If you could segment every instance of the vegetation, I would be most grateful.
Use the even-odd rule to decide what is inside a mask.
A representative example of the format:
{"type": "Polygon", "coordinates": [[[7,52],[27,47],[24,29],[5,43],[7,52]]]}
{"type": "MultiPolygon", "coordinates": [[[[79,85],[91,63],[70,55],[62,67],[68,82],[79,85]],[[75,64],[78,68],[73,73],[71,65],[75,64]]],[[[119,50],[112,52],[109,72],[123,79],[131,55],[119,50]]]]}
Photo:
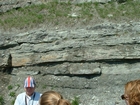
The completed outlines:
{"type": "Polygon", "coordinates": [[[42,87],[42,89],[46,89],[47,85],[45,83],[42,87]]]}
{"type": "Polygon", "coordinates": [[[9,96],[14,97],[15,97],[16,93],[15,95],[15,92],[10,92],[9,96]]]}
{"type": "Polygon", "coordinates": [[[110,18],[117,20],[119,18],[124,17],[122,18],[126,17],[129,18],[133,20],[133,18],[139,19],[140,14],[139,16],[140,11],[136,11],[139,10],[140,3],[139,1],[127,0],[127,2],[122,4],[117,4],[117,6],[115,2],[113,2],[113,1],[108,4],[105,4],[101,6],[98,6],[101,4],[96,4],[96,6],[95,6],[98,13],[102,18],[108,18],[108,14],[112,14],[113,16],[110,18]]]}
{"type": "Polygon", "coordinates": [[[1,95],[0,98],[0,105],[4,105],[4,99],[1,95]]]}
{"type": "Polygon", "coordinates": [[[19,89],[20,85],[19,84],[16,85],[19,89]]]}
{"type": "Polygon", "coordinates": [[[8,90],[10,90],[14,88],[12,87],[14,86],[10,85],[8,86],[8,90]]]}
{"type": "Polygon", "coordinates": [[[16,99],[14,99],[11,101],[11,105],[14,105],[16,99]]]}
{"type": "Polygon", "coordinates": [[[0,28],[11,28],[13,27],[22,29],[23,28],[30,28],[38,26],[41,24],[43,24],[50,25],[48,24],[57,25],[74,25],[78,23],[76,22],[80,22],[82,24],[87,24],[91,22],[91,20],[96,19],[108,19],[112,21],[128,19],[133,20],[138,20],[140,16],[140,1],[127,0],[127,2],[121,3],[113,2],[113,1],[105,4],[101,4],[97,2],[95,3],[88,2],[80,4],[71,4],[69,1],[68,3],[62,2],[57,2],[57,0],[53,1],[55,2],[50,2],[38,5],[33,5],[26,7],[12,10],[2,14],[0,14],[0,26],[3,26],[0,28]]]}
{"type": "Polygon", "coordinates": [[[73,105],[79,105],[79,97],[74,97],[74,98],[71,103],[73,105]]]}

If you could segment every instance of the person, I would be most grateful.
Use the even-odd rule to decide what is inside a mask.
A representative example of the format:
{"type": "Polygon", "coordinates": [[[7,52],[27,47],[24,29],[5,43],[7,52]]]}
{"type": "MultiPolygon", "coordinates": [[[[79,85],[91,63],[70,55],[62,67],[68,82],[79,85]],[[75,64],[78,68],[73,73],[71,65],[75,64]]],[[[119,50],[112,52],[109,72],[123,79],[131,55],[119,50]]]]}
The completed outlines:
{"type": "Polygon", "coordinates": [[[71,105],[69,101],[64,99],[63,99],[62,95],[57,92],[53,91],[47,91],[43,93],[41,97],[39,102],[40,104],[41,105],[71,105]]]}
{"type": "Polygon", "coordinates": [[[14,105],[39,105],[39,100],[42,94],[38,92],[35,92],[36,84],[34,79],[30,76],[28,76],[25,80],[24,84],[24,88],[25,92],[19,94],[16,98],[14,105]]]}
{"type": "Polygon", "coordinates": [[[125,99],[126,105],[140,105],[140,80],[132,80],[134,81],[130,81],[125,84],[125,90],[124,95],[121,96],[121,97],[124,101],[125,99]]]}

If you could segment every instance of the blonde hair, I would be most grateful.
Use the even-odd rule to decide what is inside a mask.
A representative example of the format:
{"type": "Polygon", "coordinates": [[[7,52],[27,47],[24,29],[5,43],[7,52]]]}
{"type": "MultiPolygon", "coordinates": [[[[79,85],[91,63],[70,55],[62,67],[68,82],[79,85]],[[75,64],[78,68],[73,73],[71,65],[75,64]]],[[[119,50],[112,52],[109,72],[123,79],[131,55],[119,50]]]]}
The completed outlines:
{"type": "Polygon", "coordinates": [[[46,91],[48,92],[44,92],[41,97],[40,100],[40,105],[70,105],[70,102],[64,99],[63,99],[62,95],[54,91],[46,91]]]}
{"type": "Polygon", "coordinates": [[[124,95],[128,97],[128,99],[129,105],[140,105],[140,80],[133,80],[135,81],[131,81],[125,84],[125,94],[124,95]]]}

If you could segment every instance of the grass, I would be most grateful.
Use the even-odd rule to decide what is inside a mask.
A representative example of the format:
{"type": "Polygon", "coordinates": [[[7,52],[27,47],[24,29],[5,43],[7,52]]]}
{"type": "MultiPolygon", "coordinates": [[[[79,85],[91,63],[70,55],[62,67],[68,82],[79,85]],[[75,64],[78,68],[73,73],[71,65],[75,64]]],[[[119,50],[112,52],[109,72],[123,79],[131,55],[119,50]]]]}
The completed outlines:
{"type": "Polygon", "coordinates": [[[127,1],[126,3],[118,4],[114,3],[116,2],[112,2],[102,5],[102,7],[100,3],[100,6],[98,5],[95,6],[97,11],[98,11],[98,14],[103,18],[108,18],[108,14],[113,14],[113,15],[112,19],[116,19],[115,20],[122,17],[126,17],[132,19],[135,17],[137,19],[139,19],[140,15],[140,11],[138,10],[140,10],[139,5],[140,7],[140,2],[138,1],[127,0],[127,1]]]}
{"type": "Polygon", "coordinates": [[[88,18],[93,17],[93,9],[94,5],[93,4],[89,2],[90,3],[86,3],[78,4],[76,5],[81,8],[79,12],[80,12],[81,18],[88,18]]]}
{"type": "Polygon", "coordinates": [[[55,2],[49,2],[45,4],[36,5],[32,5],[27,7],[16,9],[18,10],[14,9],[2,14],[0,14],[0,28],[8,29],[13,28],[23,29],[26,28],[31,28],[39,26],[40,24],[44,24],[48,25],[53,24],[51,25],[56,25],[71,26],[77,24],[78,22],[82,24],[87,24],[91,22],[93,20],[97,21],[100,19],[107,19],[111,21],[118,21],[126,19],[129,20],[139,20],[140,14],[140,1],[127,0],[127,2],[123,3],[111,2],[104,4],[96,3],[98,2],[94,3],[88,2],[90,3],[74,4],[69,3],[71,2],[66,3],[62,2],[57,2],[57,0],[53,1],[55,2]],[[75,17],[71,16],[72,13],[74,13],[78,16],[75,17]],[[111,16],[108,15],[111,14],[111,16]]]}

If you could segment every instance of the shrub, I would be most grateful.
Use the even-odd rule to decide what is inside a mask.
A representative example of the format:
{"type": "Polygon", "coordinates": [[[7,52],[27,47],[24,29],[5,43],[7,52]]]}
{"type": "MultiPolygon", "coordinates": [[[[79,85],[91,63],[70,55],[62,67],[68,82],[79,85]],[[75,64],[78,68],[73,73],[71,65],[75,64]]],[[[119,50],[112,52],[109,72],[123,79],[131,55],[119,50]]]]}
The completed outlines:
{"type": "Polygon", "coordinates": [[[14,88],[12,87],[14,86],[10,85],[8,86],[8,90],[10,90],[14,88]]]}
{"type": "Polygon", "coordinates": [[[74,97],[74,99],[73,99],[71,104],[74,105],[79,105],[79,98],[78,97],[74,97]]]}
{"type": "Polygon", "coordinates": [[[0,105],[4,105],[4,99],[1,95],[0,98],[0,105]]]}
{"type": "Polygon", "coordinates": [[[10,92],[9,96],[14,97],[15,97],[15,92],[10,92]]]}

